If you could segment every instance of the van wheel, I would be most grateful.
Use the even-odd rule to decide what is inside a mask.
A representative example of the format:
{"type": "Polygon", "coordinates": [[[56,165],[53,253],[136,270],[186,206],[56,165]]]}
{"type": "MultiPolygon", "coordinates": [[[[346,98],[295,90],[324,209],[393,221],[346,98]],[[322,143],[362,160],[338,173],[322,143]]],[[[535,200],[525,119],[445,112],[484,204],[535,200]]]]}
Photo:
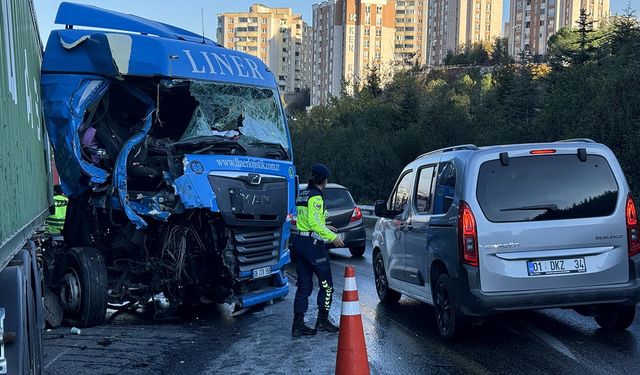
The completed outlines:
{"type": "Polygon", "coordinates": [[[359,258],[363,256],[365,252],[366,248],[366,246],[364,245],[357,245],[359,246],[355,246],[349,247],[350,254],[355,258],[359,258]]]}
{"type": "Polygon", "coordinates": [[[629,327],[633,322],[635,317],[636,309],[636,305],[603,305],[598,307],[594,319],[602,329],[623,330],[629,327]]]}
{"type": "Polygon", "coordinates": [[[438,278],[434,290],[434,305],[436,321],[439,332],[442,337],[446,339],[461,338],[470,332],[471,326],[471,319],[461,313],[458,309],[455,298],[452,292],[450,277],[446,274],[441,274],[438,278]]]}
{"type": "Polygon", "coordinates": [[[108,284],[106,267],[103,257],[97,249],[88,247],[76,247],[66,251],[61,263],[62,275],[62,286],[60,290],[60,299],[66,316],[82,327],[89,327],[99,325],[104,322],[108,302],[107,293],[108,284]]]}
{"type": "Polygon", "coordinates": [[[373,267],[376,289],[379,299],[384,303],[394,303],[398,302],[401,297],[401,294],[389,288],[388,281],[385,270],[383,257],[380,251],[376,251],[374,258],[373,267]]]}

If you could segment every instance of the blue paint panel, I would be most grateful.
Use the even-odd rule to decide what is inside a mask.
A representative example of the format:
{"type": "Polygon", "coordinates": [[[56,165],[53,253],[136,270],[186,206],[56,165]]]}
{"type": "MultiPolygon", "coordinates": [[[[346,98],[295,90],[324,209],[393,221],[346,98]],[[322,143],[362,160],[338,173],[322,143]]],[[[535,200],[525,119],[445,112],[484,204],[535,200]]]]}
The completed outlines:
{"type": "MultiPolygon", "coordinates": [[[[294,195],[295,169],[291,161],[269,160],[244,156],[210,155],[191,155],[185,155],[183,175],[175,180],[175,189],[186,209],[195,208],[209,208],[214,212],[219,212],[214,192],[208,178],[209,172],[222,171],[236,171],[250,173],[263,173],[287,178],[289,190],[288,195],[288,213],[293,214],[295,209],[294,195]],[[202,165],[202,169],[195,172],[189,166],[194,162],[198,162],[202,165]]],[[[285,226],[284,239],[288,238],[288,222],[285,226]]]]}
{"type": "Polygon", "coordinates": [[[241,304],[243,308],[252,306],[272,300],[276,298],[285,297],[288,293],[288,283],[283,286],[279,287],[249,295],[243,296],[241,298],[241,304]]]}
{"type": "Polygon", "coordinates": [[[278,88],[274,76],[265,64],[259,59],[251,55],[217,46],[142,35],[115,33],[87,30],[55,30],[50,35],[45,53],[42,69],[43,73],[52,72],[67,72],[71,73],[82,72],[108,76],[114,76],[124,71],[131,76],[178,78],[240,84],[263,87],[278,88]],[[112,49],[118,52],[126,47],[115,45],[111,46],[107,35],[124,35],[131,40],[131,50],[122,52],[129,55],[128,67],[116,67],[112,49]]]}
{"type": "Polygon", "coordinates": [[[109,82],[97,76],[81,75],[54,75],[48,74],[41,77],[42,100],[47,130],[56,155],[56,162],[65,194],[72,196],[87,191],[89,182],[102,183],[106,181],[108,175],[106,171],[83,160],[78,132],[86,107],[100,98],[106,91],[109,86],[109,82]]]}

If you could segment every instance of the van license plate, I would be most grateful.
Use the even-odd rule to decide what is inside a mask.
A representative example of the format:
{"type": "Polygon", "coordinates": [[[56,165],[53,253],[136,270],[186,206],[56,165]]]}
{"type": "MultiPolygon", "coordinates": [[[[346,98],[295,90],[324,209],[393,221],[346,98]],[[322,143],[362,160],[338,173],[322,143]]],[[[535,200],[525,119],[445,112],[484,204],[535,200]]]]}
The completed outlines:
{"type": "Polygon", "coordinates": [[[271,267],[265,267],[261,268],[255,269],[253,271],[253,278],[255,279],[267,277],[271,275],[271,267]]]}
{"type": "Polygon", "coordinates": [[[567,258],[563,259],[555,259],[535,260],[527,261],[528,276],[534,276],[555,274],[578,273],[586,272],[586,264],[584,258],[567,258]]]}

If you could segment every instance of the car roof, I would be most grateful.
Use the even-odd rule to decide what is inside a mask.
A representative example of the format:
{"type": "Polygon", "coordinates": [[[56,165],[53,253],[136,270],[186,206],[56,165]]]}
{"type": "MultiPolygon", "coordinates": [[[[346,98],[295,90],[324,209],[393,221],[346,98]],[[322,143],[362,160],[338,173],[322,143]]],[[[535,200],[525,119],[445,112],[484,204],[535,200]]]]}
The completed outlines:
{"type": "Polygon", "coordinates": [[[493,151],[498,150],[503,151],[506,149],[521,149],[545,147],[552,146],[558,148],[575,148],[576,144],[587,147],[602,146],[607,147],[588,138],[576,138],[574,139],[569,139],[552,142],[529,143],[494,145],[479,147],[473,144],[456,145],[435,150],[419,155],[416,160],[432,155],[440,154],[445,152],[466,151],[476,152],[479,151],[493,151]]]}
{"type": "MultiPolygon", "coordinates": [[[[335,183],[328,183],[326,187],[328,189],[343,189],[348,190],[347,188],[339,184],[335,183]]],[[[307,183],[303,183],[299,185],[301,190],[305,190],[307,188],[308,184],[307,183]]]]}
{"type": "Polygon", "coordinates": [[[416,159],[408,164],[404,169],[416,167],[423,164],[427,161],[433,163],[435,159],[439,160],[445,154],[452,154],[463,159],[469,160],[470,158],[481,157],[488,154],[493,154],[503,152],[516,152],[525,150],[540,149],[575,150],[579,148],[585,148],[589,150],[597,150],[603,153],[612,154],[609,148],[605,145],[586,138],[579,138],[577,139],[571,139],[552,142],[529,143],[515,144],[493,145],[479,147],[473,144],[466,144],[453,146],[439,149],[419,155],[416,159]]]}

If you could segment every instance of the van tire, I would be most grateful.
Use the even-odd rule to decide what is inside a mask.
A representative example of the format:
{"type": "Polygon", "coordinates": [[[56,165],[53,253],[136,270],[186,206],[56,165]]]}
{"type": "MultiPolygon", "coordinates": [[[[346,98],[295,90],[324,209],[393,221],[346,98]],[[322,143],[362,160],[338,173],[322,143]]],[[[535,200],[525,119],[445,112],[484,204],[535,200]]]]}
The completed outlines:
{"type": "Polygon", "coordinates": [[[636,309],[636,305],[602,305],[597,307],[597,312],[594,318],[600,327],[604,329],[615,330],[623,330],[629,327],[633,322],[635,317],[636,309]]]}
{"type": "Polygon", "coordinates": [[[452,291],[450,278],[445,272],[438,277],[434,290],[433,296],[434,308],[437,328],[441,336],[448,340],[462,338],[470,333],[472,322],[471,318],[460,312],[454,295],[452,291]]]}
{"type": "Polygon", "coordinates": [[[391,304],[396,303],[401,299],[401,294],[398,292],[389,288],[387,275],[385,269],[384,264],[384,260],[381,252],[379,250],[374,252],[373,266],[375,286],[376,286],[376,291],[380,301],[386,304],[391,304]]]}
{"type": "Polygon", "coordinates": [[[107,269],[102,255],[97,249],[89,247],[75,247],[66,251],[61,264],[61,269],[63,277],[63,286],[60,293],[61,301],[65,310],[65,316],[81,327],[90,327],[102,324],[105,318],[108,300],[107,292],[108,286],[107,269]]]}

